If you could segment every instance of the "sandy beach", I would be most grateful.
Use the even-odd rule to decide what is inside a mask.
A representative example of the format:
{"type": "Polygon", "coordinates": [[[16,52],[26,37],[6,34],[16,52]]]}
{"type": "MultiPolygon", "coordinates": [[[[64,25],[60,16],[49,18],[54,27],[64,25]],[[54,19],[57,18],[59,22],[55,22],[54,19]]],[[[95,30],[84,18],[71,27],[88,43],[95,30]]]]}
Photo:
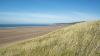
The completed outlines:
{"type": "Polygon", "coordinates": [[[63,27],[55,26],[41,26],[39,27],[20,27],[8,29],[0,29],[0,46],[2,46],[15,42],[27,39],[29,39],[39,36],[46,34],[52,31],[63,27]]]}

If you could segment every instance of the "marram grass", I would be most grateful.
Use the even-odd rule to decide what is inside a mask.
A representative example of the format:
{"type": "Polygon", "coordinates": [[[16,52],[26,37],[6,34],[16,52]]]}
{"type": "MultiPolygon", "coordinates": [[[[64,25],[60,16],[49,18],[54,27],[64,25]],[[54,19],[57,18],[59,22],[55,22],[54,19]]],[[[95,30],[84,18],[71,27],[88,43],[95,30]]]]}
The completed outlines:
{"type": "Polygon", "coordinates": [[[48,34],[35,38],[32,39],[27,41],[12,45],[8,47],[2,48],[0,50],[0,56],[100,56],[100,21],[97,21],[93,22],[88,22],[76,24],[62,29],[57,30],[48,34]]]}

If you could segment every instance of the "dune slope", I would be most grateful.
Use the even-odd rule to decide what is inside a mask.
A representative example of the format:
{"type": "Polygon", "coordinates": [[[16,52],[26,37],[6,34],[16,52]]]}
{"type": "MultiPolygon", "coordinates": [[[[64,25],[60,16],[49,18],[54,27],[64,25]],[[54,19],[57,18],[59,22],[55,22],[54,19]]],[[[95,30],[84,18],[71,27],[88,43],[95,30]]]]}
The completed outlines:
{"type": "Polygon", "coordinates": [[[93,22],[88,22],[76,24],[68,27],[66,27],[62,29],[57,30],[48,34],[35,38],[32,39],[27,41],[15,44],[5,48],[1,48],[0,51],[0,56],[100,56],[100,21],[97,21],[93,22]]]}

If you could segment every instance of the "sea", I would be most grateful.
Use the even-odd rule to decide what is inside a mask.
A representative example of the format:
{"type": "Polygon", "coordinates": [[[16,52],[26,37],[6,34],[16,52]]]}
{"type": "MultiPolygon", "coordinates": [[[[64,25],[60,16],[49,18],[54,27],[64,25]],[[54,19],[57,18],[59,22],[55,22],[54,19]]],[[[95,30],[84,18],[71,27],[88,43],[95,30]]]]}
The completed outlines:
{"type": "Polygon", "coordinates": [[[10,29],[20,27],[38,27],[45,26],[49,26],[49,24],[0,24],[0,29],[10,29]]]}

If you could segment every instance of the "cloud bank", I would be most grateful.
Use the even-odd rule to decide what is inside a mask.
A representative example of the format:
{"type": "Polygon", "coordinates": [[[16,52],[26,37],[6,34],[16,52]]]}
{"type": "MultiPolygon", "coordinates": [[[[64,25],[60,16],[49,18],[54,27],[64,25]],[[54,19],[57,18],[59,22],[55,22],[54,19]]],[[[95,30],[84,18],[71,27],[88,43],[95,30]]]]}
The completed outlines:
{"type": "Polygon", "coordinates": [[[54,23],[67,22],[79,21],[83,21],[92,20],[99,19],[100,17],[97,16],[92,14],[79,12],[72,12],[64,14],[59,14],[61,13],[57,14],[53,14],[41,13],[28,13],[14,12],[0,12],[0,21],[2,24],[5,23],[54,23]]]}

